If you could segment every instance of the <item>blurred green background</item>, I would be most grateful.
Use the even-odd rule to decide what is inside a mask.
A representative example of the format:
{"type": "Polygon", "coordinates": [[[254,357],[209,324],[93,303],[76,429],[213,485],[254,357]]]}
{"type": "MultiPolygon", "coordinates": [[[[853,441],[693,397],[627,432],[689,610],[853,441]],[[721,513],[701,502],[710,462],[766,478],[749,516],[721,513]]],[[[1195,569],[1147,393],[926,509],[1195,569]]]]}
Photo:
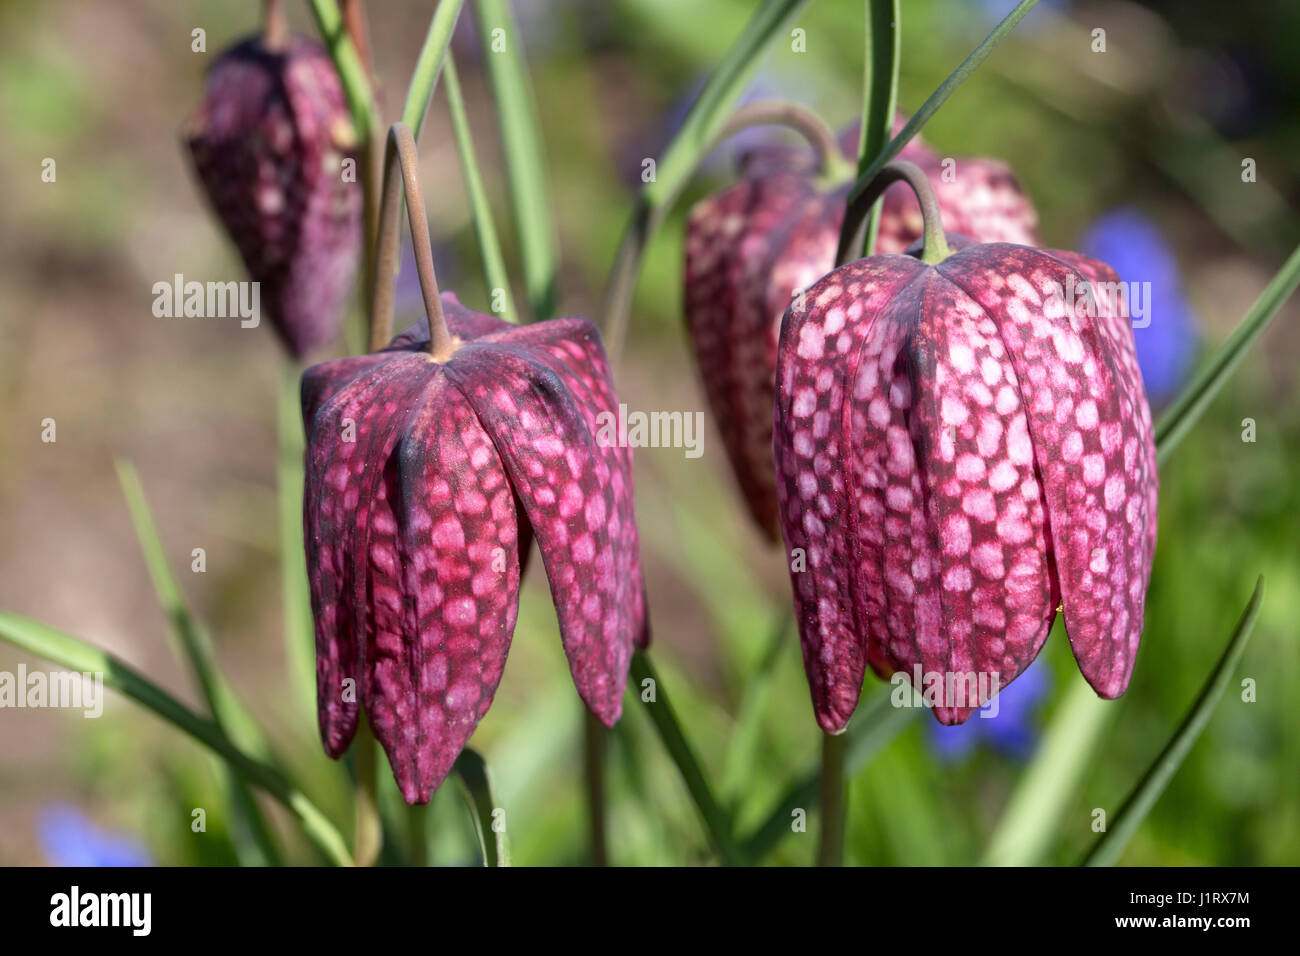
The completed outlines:
{"type": "MultiPolygon", "coordinates": [[[[200,98],[204,71],[218,51],[256,28],[260,5],[248,0],[0,3],[0,402],[0,607],[35,617],[109,648],[197,707],[199,703],[173,658],[112,468],[115,456],[136,462],[183,590],[211,629],[225,670],[310,791],[337,821],[351,815],[347,775],[320,752],[312,703],[289,676],[281,627],[276,485],[276,406],[283,361],[269,328],[152,316],[152,283],[172,277],[235,279],[240,264],[201,200],[179,146],[179,126],[200,98]],[[189,572],[193,547],[207,549],[206,573],[189,572]],[[45,417],[58,421],[58,443],[40,442],[45,417]],[[57,160],[57,183],[40,181],[43,158],[57,160]],[[207,53],[190,52],[194,28],[207,30],[207,53]]],[[[1112,222],[1111,240],[1169,256],[1177,271],[1155,303],[1147,344],[1189,356],[1221,342],[1295,243],[1300,161],[1300,8],[1285,2],[1043,2],[923,130],[942,155],[986,155],[1010,162],[1037,206],[1045,245],[1075,248],[1119,209],[1148,227],[1138,238],[1112,222]],[[1256,159],[1258,182],[1240,180],[1245,157],[1256,159]],[[1106,29],[1107,51],[1091,51],[1096,27],[1106,29]]],[[[1290,304],[1162,473],[1159,544],[1136,675],[1063,821],[1051,862],[1074,863],[1092,842],[1092,808],[1113,811],[1180,721],[1225,643],[1259,572],[1268,579],[1263,613],[1240,670],[1195,749],[1122,858],[1126,865],[1300,863],[1300,675],[1294,622],[1300,617],[1300,401],[1296,386],[1299,308],[1290,304]],[[1257,682],[1257,701],[1240,700],[1243,677],[1257,682]],[[1256,422],[1256,441],[1242,441],[1244,418],[1256,422]]],[[[818,756],[819,740],[788,614],[790,588],[781,558],[747,525],[711,421],[700,460],[671,448],[637,454],[637,496],[658,669],[721,795],[752,825],[818,756]],[[760,713],[752,740],[732,739],[739,714],[760,713]],[[775,663],[765,684],[751,678],[773,646],[775,663]]],[[[741,0],[515,0],[533,75],[562,254],[561,311],[594,317],[644,157],[655,156],[755,5],[741,0]]],[[[231,863],[219,780],[206,753],[133,705],[111,696],[99,721],[62,711],[0,710],[0,864],[58,860],[59,806],[164,864],[231,863]],[[190,832],[191,808],[208,809],[208,833],[190,832]]],[[[472,741],[495,773],[517,863],[582,863],[586,858],[580,704],[570,682],[544,580],[534,562],[502,688],[472,741]]],[[[922,718],[851,781],[849,862],[904,864],[970,863],[977,859],[1023,766],[1025,748],[982,737],[954,747],[922,718]]],[[[690,202],[726,183],[735,151],[724,148],[696,179],[651,248],[639,287],[620,395],[633,409],[704,409],[681,318],[681,232],[690,202]]],[[[712,858],[691,802],[638,703],[630,697],[610,751],[610,854],[616,863],[687,864],[712,858]]],[[[808,52],[778,41],[763,61],[752,93],[809,104],[836,126],[854,118],[861,89],[861,3],[814,0],[799,18],[808,52]]],[[[441,284],[480,310],[487,301],[442,95],[436,96],[419,150],[441,284]]],[[[1012,3],[912,0],[904,2],[900,108],[914,110],[1012,3]]],[[[432,3],[390,0],[368,4],[386,120],[398,113],[432,3]]],[[[496,218],[518,283],[496,128],[466,10],[454,45],[496,218]]],[[[430,837],[434,862],[473,862],[472,832],[461,798],[449,784],[433,798],[430,837]]],[[[1042,698],[1017,720],[1030,741],[1078,674],[1059,628],[1036,664],[1042,698]]],[[[814,857],[815,814],[808,833],[787,835],[768,859],[802,865],[814,857]]],[[[0,643],[0,671],[46,666],[0,643]]],[[[277,806],[270,811],[300,860],[312,859],[277,806]]],[[[304,4],[288,4],[296,28],[314,35],[304,4]]],[[[394,822],[407,823],[383,774],[394,822]]]]}

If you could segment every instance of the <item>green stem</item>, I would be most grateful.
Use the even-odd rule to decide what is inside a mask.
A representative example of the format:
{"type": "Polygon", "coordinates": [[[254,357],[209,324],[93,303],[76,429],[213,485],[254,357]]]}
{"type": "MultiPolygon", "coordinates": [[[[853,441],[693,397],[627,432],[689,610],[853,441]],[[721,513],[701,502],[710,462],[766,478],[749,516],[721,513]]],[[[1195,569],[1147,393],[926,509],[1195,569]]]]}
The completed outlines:
{"type": "Polygon", "coordinates": [[[495,102],[506,174],[518,237],[526,291],[534,320],[548,319],[555,315],[557,300],[558,246],[548,198],[545,151],[519,29],[505,0],[473,0],[486,70],[495,102]]]}
{"type": "Polygon", "coordinates": [[[120,659],[77,638],[22,616],[0,611],[0,637],[25,650],[75,672],[101,674],[104,685],[132,699],[222,757],[247,779],[288,808],[298,819],[307,835],[328,859],[337,865],[353,865],[345,841],[331,822],[308,797],[274,768],[250,757],[237,747],[214,722],[196,714],[120,659]]]}
{"type": "MultiPolygon", "coordinates": [[[[889,141],[896,109],[899,78],[901,32],[899,0],[868,0],[865,15],[863,122],[860,136],[857,175],[864,173],[874,158],[881,153],[889,141]]],[[[870,255],[875,246],[881,211],[879,202],[873,204],[867,222],[861,254],[870,255]]]]}
{"type": "Polygon", "coordinates": [[[357,731],[352,744],[355,777],[354,796],[354,858],[358,866],[373,866],[379,858],[383,840],[383,826],[378,804],[377,787],[377,744],[369,725],[366,713],[362,713],[359,718],[357,731]]]}
{"type": "Polygon", "coordinates": [[[867,190],[880,172],[920,130],[957,89],[991,53],[996,46],[1036,4],[1038,0],[1022,0],[962,62],[922,105],[902,129],[859,175],[849,197],[850,204],[867,190]]]}
{"type": "Polygon", "coordinates": [[[820,783],[821,815],[821,833],[817,863],[821,867],[837,867],[843,865],[845,831],[846,825],[845,738],[842,734],[823,734],[822,747],[822,767],[820,783]]]}
{"type": "Polygon", "coordinates": [[[608,729],[592,714],[584,709],[584,771],[587,793],[589,819],[590,863],[594,866],[608,866],[607,827],[607,798],[605,781],[608,744],[608,729]]]}
{"type": "Polygon", "coordinates": [[[514,306],[504,259],[480,171],[469,121],[453,57],[448,53],[445,65],[446,92],[454,137],[456,141],[464,181],[469,201],[490,300],[494,300],[499,293],[502,297],[501,317],[508,322],[517,323],[518,319],[514,306]]]}
{"type": "Polygon", "coordinates": [[[655,689],[655,700],[647,704],[646,708],[664,746],[677,767],[702,819],[711,842],[726,866],[740,862],[740,855],[734,843],[730,816],[716,800],[693,748],[687,740],[668,699],[663,685],[645,653],[638,652],[633,655],[631,674],[634,685],[639,686],[646,680],[651,680],[655,689]]]}
{"type": "Polygon", "coordinates": [[[411,129],[417,141],[435,88],[463,2],[463,0],[439,0],[410,82],[401,120],[411,129]]]}
{"type": "Polygon", "coordinates": [[[921,208],[924,226],[922,261],[933,266],[951,255],[943,230],[940,207],[929,180],[919,167],[908,161],[899,160],[883,166],[865,190],[850,202],[845,218],[836,255],[836,262],[841,265],[853,258],[855,249],[861,248],[860,238],[866,218],[876,200],[895,182],[902,181],[907,183],[915,193],[921,208]]]}

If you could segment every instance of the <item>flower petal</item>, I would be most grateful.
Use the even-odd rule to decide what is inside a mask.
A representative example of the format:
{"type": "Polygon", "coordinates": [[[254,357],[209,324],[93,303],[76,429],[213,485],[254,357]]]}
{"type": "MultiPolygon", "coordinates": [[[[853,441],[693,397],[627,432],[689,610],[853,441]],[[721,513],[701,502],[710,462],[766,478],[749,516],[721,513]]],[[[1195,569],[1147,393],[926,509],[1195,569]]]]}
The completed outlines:
{"type": "Polygon", "coordinates": [[[514,495],[497,452],[466,399],[440,372],[431,377],[387,464],[371,520],[368,579],[373,617],[369,641],[365,705],[376,737],[383,745],[406,803],[425,803],[445,777],[491,703],[500,680],[517,616],[520,569],[514,495]]]}
{"type": "Polygon", "coordinates": [[[806,292],[802,313],[792,305],[783,318],[777,368],[774,451],[782,528],[788,553],[803,655],[817,720],[829,734],[843,730],[857,705],[866,663],[866,628],[859,599],[861,580],[855,527],[860,520],[848,477],[850,449],[842,428],[852,397],[863,342],[878,311],[926,267],[915,259],[898,256],[878,256],[848,264],[822,278],[806,292]]]}
{"type": "Polygon", "coordinates": [[[967,292],[997,324],[1017,375],[1036,467],[1042,482],[1067,631],[1082,673],[1100,695],[1113,698],[1126,690],[1140,637],[1150,560],[1147,548],[1155,521],[1155,452],[1146,416],[1133,403],[1123,357],[1113,347],[1113,316],[1089,316],[1081,300],[1067,310],[1070,292],[1087,279],[1058,258],[1020,246],[993,244],[958,252],[937,267],[944,276],[967,292]]]}
{"type": "Polygon", "coordinates": [[[595,328],[583,320],[555,320],[509,336],[508,342],[474,343],[462,347],[446,365],[447,376],[461,390],[491,437],[535,533],[551,587],[565,650],[577,688],[590,710],[609,726],[619,719],[633,644],[644,632],[643,586],[634,552],[629,553],[627,527],[632,521],[630,459],[617,447],[601,447],[590,425],[601,410],[589,405],[572,384],[572,370],[546,350],[529,344],[552,333],[559,342],[578,331],[595,338],[595,328]]]}

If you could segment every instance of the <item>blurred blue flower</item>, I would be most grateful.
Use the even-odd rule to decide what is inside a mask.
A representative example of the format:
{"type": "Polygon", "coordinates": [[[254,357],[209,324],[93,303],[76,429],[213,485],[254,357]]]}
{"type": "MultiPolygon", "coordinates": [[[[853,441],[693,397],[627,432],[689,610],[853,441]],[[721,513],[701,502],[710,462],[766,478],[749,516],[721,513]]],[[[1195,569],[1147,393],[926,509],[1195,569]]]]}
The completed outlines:
{"type": "Polygon", "coordinates": [[[1039,707],[1050,691],[1050,676],[1046,665],[1041,664],[1028,668],[996,696],[997,716],[988,717],[975,713],[962,725],[946,726],[932,720],[928,722],[931,749],[943,760],[956,761],[966,758],[982,743],[999,752],[1018,759],[1026,759],[1032,750],[1037,734],[1037,718],[1039,707]]]}
{"type": "Polygon", "coordinates": [[[1174,397],[1188,376],[1199,341],[1196,317],[1186,297],[1176,258],[1153,222],[1137,209],[1124,207],[1109,212],[1093,222],[1082,239],[1081,252],[1111,265],[1124,282],[1150,283],[1143,291],[1149,324],[1134,329],[1136,351],[1149,401],[1156,406],[1174,397]]]}
{"type": "Polygon", "coordinates": [[[80,810],[74,806],[60,804],[48,807],[41,811],[38,821],[38,835],[44,856],[50,865],[73,867],[138,867],[153,865],[147,850],[131,838],[107,832],[99,828],[80,810]]]}
{"type": "MultiPolygon", "coordinates": [[[[423,293],[420,287],[413,246],[409,241],[403,241],[394,293],[395,331],[401,331],[414,319],[421,319],[424,315],[423,293]]],[[[461,275],[461,263],[455,250],[451,245],[434,241],[431,248],[440,291],[456,291],[453,279],[461,275]]],[[[431,225],[431,232],[435,237],[439,233],[431,225]]],[[[403,220],[401,228],[406,230],[406,224],[403,220]]]]}

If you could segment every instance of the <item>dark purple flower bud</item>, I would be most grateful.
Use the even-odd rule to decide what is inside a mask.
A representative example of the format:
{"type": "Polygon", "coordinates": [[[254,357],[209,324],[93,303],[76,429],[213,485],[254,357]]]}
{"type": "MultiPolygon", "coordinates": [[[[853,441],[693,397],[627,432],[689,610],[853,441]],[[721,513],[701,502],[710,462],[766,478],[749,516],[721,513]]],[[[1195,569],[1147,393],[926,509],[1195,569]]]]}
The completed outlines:
{"type": "Polygon", "coordinates": [[[287,348],[299,359],[330,340],[337,331],[356,268],[361,238],[361,186],[344,178],[344,159],[356,160],[357,142],[339,81],[326,50],[306,38],[294,36],[284,50],[268,49],[261,37],[250,37],[221,55],[209,70],[204,100],[187,125],[185,136],[199,179],[218,216],[237,247],[252,280],[261,283],[260,301],[287,348]]]}
{"type": "MultiPolygon", "coordinates": [[[[742,159],[740,181],[692,208],[686,234],[684,310],[706,395],[745,501],[755,522],[775,542],[778,530],[771,430],[777,337],[781,316],[793,298],[832,268],[849,187],[819,184],[811,150],[769,145],[748,151],[742,159]]],[[[900,154],[925,170],[937,193],[946,225],[981,241],[1010,241],[1035,245],[1036,212],[1007,169],[999,163],[982,159],[959,159],[950,166],[916,138],[900,154]]],[[[902,252],[922,234],[920,206],[907,186],[897,183],[884,194],[877,252],[902,252]]],[[[845,156],[856,155],[858,131],[852,126],[838,137],[845,156]]],[[[902,129],[904,117],[896,118],[894,133],[902,129]]]]}
{"type": "Polygon", "coordinates": [[[574,682],[587,708],[608,726],[618,721],[633,648],[649,642],[635,515],[630,450],[597,441],[602,413],[615,414],[617,406],[599,333],[586,319],[557,319],[519,328],[462,307],[453,294],[443,294],[443,309],[457,348],[444,363],[427,353],[428,324],[413,326],[378,353],[319,364],[304,373],[301,393],[308,440],[304,509],[308,567],[316,625],[319,720],[326,751],[335,758],[345,751],[356,729],[359,705],[363,705],[408,803],[424,803],[441,782],[492,702],[513,633],[523,561],[534,535],[545,565],[574,682]]]}
{"type": "Polygon", "coordinates": [[[937,676],[943,691],[932,704],[941,723],[960,723],[1036,658],[1059,609],[1081,672],[1100,695],[1115,698],[1127,688],[1142,629],[1144,604],[1156,539],[1157,472],[1151,422],[1118,278],[1108,266],[1077,254],[1001,244],[967,244],[934,266],[907,256],[878,255],[837,268],[808,289],[803,311],[791,306],[784,317],[779,348],[774,449],[783,534],[793,556],[792,577],[806,669],[818,722],[830,734],[843,730],[856,706],[867,664],[883,677],[902,671],[923,693],[937,676]]]}

